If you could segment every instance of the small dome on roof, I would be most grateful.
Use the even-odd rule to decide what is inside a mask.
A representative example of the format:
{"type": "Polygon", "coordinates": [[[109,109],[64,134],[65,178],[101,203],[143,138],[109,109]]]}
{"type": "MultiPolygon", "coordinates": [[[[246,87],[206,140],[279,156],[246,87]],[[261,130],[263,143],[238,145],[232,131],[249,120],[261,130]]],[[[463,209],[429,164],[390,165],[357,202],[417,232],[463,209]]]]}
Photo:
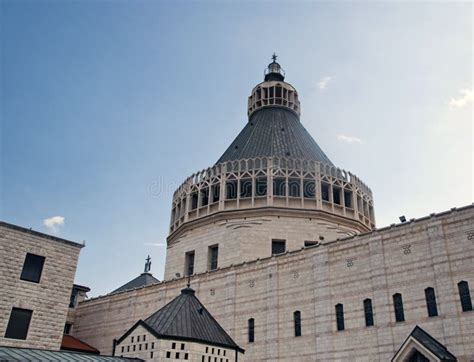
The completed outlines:
{"type": "Polygon", "coordinates": [[[274,52],[272,56],[272,61],[265,70],[264,73],[265,77],[264,78],[265,81],[283,81],[285,76],[285,71],[281,68],[280,64],[276,62],[277,56],[274,52]]]}

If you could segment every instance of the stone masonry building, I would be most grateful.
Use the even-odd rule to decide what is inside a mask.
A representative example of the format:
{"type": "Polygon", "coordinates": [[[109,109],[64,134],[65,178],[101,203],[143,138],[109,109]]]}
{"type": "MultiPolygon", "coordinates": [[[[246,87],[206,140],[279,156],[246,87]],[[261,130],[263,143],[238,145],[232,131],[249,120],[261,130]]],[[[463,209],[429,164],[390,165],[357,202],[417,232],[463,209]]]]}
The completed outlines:
{"type": "Polygon", "coordinates": [[[76,310],[73,334],[104,353],[112,353],[115,339],[119,338],[139,320],[146,318],[176,297],[184,286],[188,275],[199,299],[238,345],[246,350],[242,360],[253,361],[398,361],[474,361],[474,315],[471,298],[474,282],[474,205],[467,206],[377,229],[375,223],[373,196],[369,187],[353,174],[335,167],[300,122],[301,107],[296,89],[284,80],[285,75],[275,57],[264,73],[264,81],[252,90],[248,103],[248,122],[216,164],[187,178],[173,196],[164,281],[120,291],[81,302],[76,310]]]}
{"type": "Polygon", "coordinates": [[[0,223],[0,346],[36,348],[52,350],[59,350],[63,336],[79,253],[84,245],[3,222],[0,223]]]}

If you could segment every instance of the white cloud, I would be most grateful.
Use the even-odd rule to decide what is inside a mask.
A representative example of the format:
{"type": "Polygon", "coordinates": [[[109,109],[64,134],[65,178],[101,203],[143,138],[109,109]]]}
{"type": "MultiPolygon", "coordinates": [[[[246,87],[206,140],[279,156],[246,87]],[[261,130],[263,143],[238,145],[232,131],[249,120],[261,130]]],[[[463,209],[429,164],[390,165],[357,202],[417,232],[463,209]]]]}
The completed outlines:
{"type": "Polygon", "coordinates": [[[361,139],[356,137],[344,135],[345,134],[340,134],[337,136],[337,140],[342,142],[349,143],[355,143],[362,144],[363,142],[361,139]]]}
{"type": "Polygon", "coordinates": [[[451,98],[449,105],[453,108],[460,108],[474,102],[474,91],[471,89],[463,89],[459,91],[463,96],[459,98],[455,99],[456,98],[451,98]]]}
{"type": "Polygon", "coordinates": [[[43,225],[47,227],[50,231],[54,233],[58,233],[59,232],[59,228],[63,226],[65,222],[65,218],[62,216],[52,216],[54,217],[47,218],[43,220],[43,225]]]}
{"type": "Polygon", "coordinates": [[[320,90],[325,90],[328,84],[332,79],[332,77],[331,76],[327,76],[323,78],[318,82],[318,86],[320,90]]]}
{"type": "Polygon", "coordinates": [[[165,243],[144,243],[144,245],[148,246],[152,246],[161,247],[168,245],[165,243]]]}

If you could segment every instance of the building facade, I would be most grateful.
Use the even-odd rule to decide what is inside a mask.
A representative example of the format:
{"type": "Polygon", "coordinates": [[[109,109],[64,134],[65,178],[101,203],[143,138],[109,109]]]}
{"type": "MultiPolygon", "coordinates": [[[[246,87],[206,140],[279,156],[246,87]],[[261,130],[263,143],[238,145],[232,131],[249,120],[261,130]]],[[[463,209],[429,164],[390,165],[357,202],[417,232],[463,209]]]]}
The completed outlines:
{"type": "MultiPolygon", "coordinates": [[[[460,361],[474,360],[474,316],[471,299],[474,283],[474,206],[460,208],[376,230],[372,191],[358,177],[334,166],[300,122],[301,107],[296,89],[284,80],[284,72],[274,58],[266,70],[264,80],[252,90],[248,103],[248,123],[214,166],[190,176],[173,195],[164,282],[115,293],[82,302],[77,308],[74,332],[76,336],[106,353],[112,353],[114,339],[119,338],[139,319],[143,319],[172,300],[184,286],[188,274],[198,297],[234,340],[246,350],[243,359],[250,361],[276,360],[281,361],[384,361],[391,360],[417,326],[460,361]]],[[[401,354],[410,360],[430,358],[422,348],[410,347],[401,354]]]]}
{"type": "Polygon", "coordinates": [[[83,245],[6,223],[0,221],[0,274],[1,278],[0,291],[0,346],[36,348],[59,351],[65,327],[79,253],[83,245]]]}

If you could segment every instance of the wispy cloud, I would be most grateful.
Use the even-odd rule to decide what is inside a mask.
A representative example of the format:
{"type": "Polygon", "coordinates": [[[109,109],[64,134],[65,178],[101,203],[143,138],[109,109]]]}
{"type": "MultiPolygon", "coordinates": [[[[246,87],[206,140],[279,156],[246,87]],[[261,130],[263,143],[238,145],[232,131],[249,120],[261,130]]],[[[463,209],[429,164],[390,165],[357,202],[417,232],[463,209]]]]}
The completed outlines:
{"type": "Polygon", "coordinates": [[[47,218],[43,220],[43,225],[47,227],[50,231],[54,233],[58,233],[60,228],[60,227],[64,226],[65,220],[66,219],[62,216],[52,216],[54,217],[47,218]]]}
{"type": "Polygon", "coordinates": [[[362,144],[363,142],[361,139],[356,137],[344,135],[345,134],[340,134],[337,136],[337,140],[341,142],[350,143],[350,144],[355,143],[362,144]]]}
{"type": "Polygon", "coordinates": [[[458,92],[464,95],[458,98],[451,98],[450,102],[449,103],[450,107],[455,108],[460,108],[474,102],[474,91],[471,89],[463,89],[458,92]]]}
{"type": "Polygon", "coordinates": [[[327,77],[323,77],[317,84],[319,89],[321,90],[325,90],[330,82],[332,81],[332,77],[330,76],[325,76],[327,77]]]}
{"type": "Polygon", "coordinates": [[[166,246],[166,243],[144,243],[144,245],[148,246],[152,246],[161,247],[166,246]]]}

